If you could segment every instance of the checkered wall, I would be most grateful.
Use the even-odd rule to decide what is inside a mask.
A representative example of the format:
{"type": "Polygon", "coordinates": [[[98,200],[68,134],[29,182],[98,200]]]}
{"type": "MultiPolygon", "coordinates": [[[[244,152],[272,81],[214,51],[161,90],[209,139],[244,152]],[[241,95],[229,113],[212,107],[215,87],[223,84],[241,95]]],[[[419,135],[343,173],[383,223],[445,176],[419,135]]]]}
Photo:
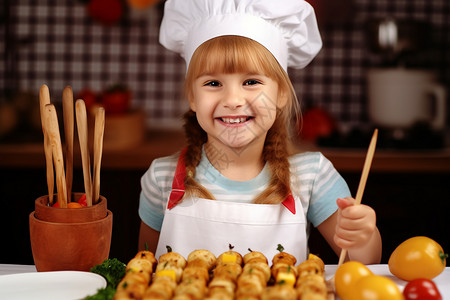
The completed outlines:
{"type": "MultiPolygon", "coordinates": [[[[124,18],[118,23],[109,27],[102,26],[88,17],[82,1],[56,0],[18,0],[10,2],[11,7],[8,27],[3,22],[0,32],[1,37],[0,78],[0,90],[15,87],[36,92],[43,83],[49,85],[53,101],[60,101],[63,87],[70,84],[75,92],[87,87],[97,91],[119,82],[127,84],[133,90],[133,105],[146,110],[148,127],[180,127],[180,115],[187,109],[182,92],[185,68],[184,61],[177,55],[165,50],[158,42],[159,25],[162,14],[161,4],[143,12],[128,10],[124,18]],[[7,31],[11,35],[6,47],[7,31]]],[[[288,70],[304,107],[313,105],[325,107],[338,119],[343,127],[349,129],[355,126],[365,126],[369,123],[366,111],[366,83],[365,74],[368,68],[379,66],[382,62],[380,56],[368,50],[366,24],[370,19],[388,16],[418,20],[430,23],[433,29],[432,33],[435,44],[432,63],[439,73],[442,81],[450,87],[450,2],[446,0],[354,0],[355,10],[351,20],[344,23],[332,23],[321,27],[324,47],[312,64],[303,70],[288,70]]]]}

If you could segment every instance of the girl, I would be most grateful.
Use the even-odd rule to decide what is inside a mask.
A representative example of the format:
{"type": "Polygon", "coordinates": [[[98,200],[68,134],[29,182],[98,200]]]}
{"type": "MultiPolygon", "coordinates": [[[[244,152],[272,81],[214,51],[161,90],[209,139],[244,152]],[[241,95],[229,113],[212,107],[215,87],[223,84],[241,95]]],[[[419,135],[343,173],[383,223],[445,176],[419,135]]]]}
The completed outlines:
{"type": "Polygon", "coordinates": [[[381,258],[381,238],[376,226],[375,211],[366,205],[355,205],[345,182],[325,157],[319,153],[292,154],[289,129],[293,114],[298,115],[298,104],[292,84],[286,72],[287,66],[304,68],[319,51],[321,43],[313,10],[308,3],[297,0],[285,0],[273,7],[272,0],[244,1],[168,0],[165,5],[165,13],[161,28],[161,41],[165,46],[182,54],[187,62],[185,90],[191,108],[185,115],[185,128],[187,147],[180,153],[154,161],[141,180],[142,188],[139,211],[141,222],[139,241],[141,249],[146,244],[158,256],[166,252],[166,245],[185,256],[195,249],[208,249],[217,255],[228,250],[230,243],[239,253],[246,253],[250,249],[260,251],[272,258],[277,252],[277,244],[281,244],[300,261],[306,259],[308,251],[307,242],[310,224],[316,227],[337,254],[343,249],[348,249],[348,258],[366,263],[379,263],[381,258]]]}

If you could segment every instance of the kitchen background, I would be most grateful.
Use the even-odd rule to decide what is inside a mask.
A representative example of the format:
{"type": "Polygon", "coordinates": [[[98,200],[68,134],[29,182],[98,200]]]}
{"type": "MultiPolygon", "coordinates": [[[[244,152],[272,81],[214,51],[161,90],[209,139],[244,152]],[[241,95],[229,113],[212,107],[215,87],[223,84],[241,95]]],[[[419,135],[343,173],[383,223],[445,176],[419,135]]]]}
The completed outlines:
{"type": "MultiPolygon", "coordinates": [[[[182,92],[182,85],[185,69],[184,62],[179,56],[164,49],[158,42],[158,33],[163,7],[159,4],[140,12],[126,7],[121,19],[110,26],[104,26],[89,16],[85,5],[80,1],[20,0],[10,2],[10,14],[3,10],[3,25],[0,32],[1,57],[0,90],[4,93],[12,88],[36,93],[43,82],[47,84],[55,101],[60,101],[63,87],[70,84],[76,92],[88,87],[98,92],[116,83],[126,84],[133,92],[132,105],[146,110],[146,126],[180,128],[179,119],[186,107],[182,92]]],[[[368,126],[366,82],[366,73],[369,68],[385,66],[389,63],[393,66],[403,65],[409,68],[425,68],[434,70],[443,84],[450,87],[450,2],[446,0],[376,0],[345,0],[334,4],[321,0],[310,0],[316,7],[320,22],[324,45],[322,50],[312,64],[303,70],[290,70],[289,73],[304,108],[312,105],[326,108],[338,121],[343,131],[362,126],[368,126]],[[370,31],[370,22],[386,17],[423,23],[427,37],[423,44],[413,51],[402,55],[399,63],[387,60],[383,53],[373,51],[369,43],[377,38],[370,31]]]]}
{"type": "MultiPolygon", "coordinates": [[[[137,10],[124,3],[121,11],[112,11],[111,15],[122,13],[121,19],[107,26],[89,15],[87,9],[88,1],[107,6],[101,9],[105,14],[114,7],[108,0],[79,1],[59,0],[5,0],[1,8],[0,47],[0,105],[11,104],[21,113],[16,121],[18,127],[7,132],[0,130],[0,145],[32,141],[42,143],[38,111],[38,89],[44,83],[49,86],[53,102],[58,103],[62,98],[62,88],[71,84],[75,94],[87,88],[98,93],[118,83],[126,85],[132,92],[132,107],[145,112],[146,129],[181,129],[180,117],[187,107],[182,93],[185,64],[179,56],[164,49],[158,42],[159,25],[162,15],[162,3],[157,3],[144,10],[137,10]]],[[[336,1],[310,0],[317,10],[324,46],[316,58],[305,70],[288,70],[304,109],[314,106],[324,108],[336,121],[341,133],[348,134],[356,130],[363,135],[374,127],[369,118],[366,73],[372,68],[402,67],[408,69],[433,70],[442,86],[450,87],[450,2],[446,0],[348,0],[336,1]],[[420,25],[421,30],[409,37],[418,43],[400,53],[381,51],[374,46],[375,36],[373,32],[375,22],[391,16],[394,20],[420,25]]],[[[424,234],[434,237],[450,249],[448,235],[441,228],[448,228],[449,190],[444,185],[450,178],[449,172],[412,175],[408,172],[371,174],[364,199],[383,214],[385,234],[394,226],[402,233],[386,244],[387,253],[408,234],[424,234]],[[387,184],[394,184],[382,199],[377,192],[388,191],[387,184]],[[432,201],[439,201],[440,209],[433,208],[432,201]],[[398,205],[394,207],[388,206],[396,200],[398,205]],[[424,219],[429,221],[417,222],[417,218],[424,219]]],[[[28,237],[22,233],[27,230],[27,216],[33,209],[32,199],[46,192],[45,171],[40,167],[17,167],[0,167],[0,189],[4,195],[0,200],[11,203],[26,217],[9,224],[9,212],[1,210],[2,238],[15,240],[12,247],[0,249],[0,263],[32,263],[28,237]],[[13,227],[15,232],[4,229],[13,227]]],[[[102,174],[103,190],[115,215],[113,239],[111,254],[125,261],[135,250],[138,223],[137,204],[140,177],[146,168],[122,170],[104,170],[102,174]]],[[[360,172],[342,172],[352,189],[356,188],[360,172]]],[[[0,125],[4,125],[11,110],[6,114],[0,114],[0,125]]],[[[444,139],[449,136],[447,127],[438,134],[444,139]]],[[[80,181],[74,183],[74,188],[83,189],[80,181]]],[[[82,178],[79,168],[73,178],[82,178]]],[[[438,147],[444,146],[439,139],[438,147]]]]}

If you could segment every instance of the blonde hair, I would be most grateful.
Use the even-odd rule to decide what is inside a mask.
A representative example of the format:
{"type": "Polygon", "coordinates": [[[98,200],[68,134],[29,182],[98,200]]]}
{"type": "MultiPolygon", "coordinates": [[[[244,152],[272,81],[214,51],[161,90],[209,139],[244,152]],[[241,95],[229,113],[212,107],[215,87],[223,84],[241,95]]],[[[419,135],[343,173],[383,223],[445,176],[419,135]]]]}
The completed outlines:
{"type": "MultiPolygon", "coordinates": [[[[288,99],[286,105],[282,108],[277,108],[277,116],[273,126],[269,129],[265,142],[263,152],[263,160],[268,163],[271,173],[271,178],[268,187],[252,201],[256,203],[265,203],[272,204],[281,203],[290,194],[290,173],[288,159],[291,147],[289,130],[294,119],[298,123],[299,106],[294,89],[288,75],[275,58],[264,46],[248,38],[236,36],[221,36],[210,40],[199,46],[192,56],[185,80],[185,92],[188,99],[192,99],[193,95],[192,87],[195,80],[202,75],[210,73],[262,73],[278,83],[279,96],[284,95],[288,99]]],[[[184,127],[188,145],[185,158],[186,170],[187,175],[185,179],[186,197],[193,196],[214,199],[213,195],[194,179],[196,168],[200,161],[202,150],[202,146],[207,140],[207,135],[198,123],[195,112],[189,110],[184,117],[185,123],[184,127]]]]}

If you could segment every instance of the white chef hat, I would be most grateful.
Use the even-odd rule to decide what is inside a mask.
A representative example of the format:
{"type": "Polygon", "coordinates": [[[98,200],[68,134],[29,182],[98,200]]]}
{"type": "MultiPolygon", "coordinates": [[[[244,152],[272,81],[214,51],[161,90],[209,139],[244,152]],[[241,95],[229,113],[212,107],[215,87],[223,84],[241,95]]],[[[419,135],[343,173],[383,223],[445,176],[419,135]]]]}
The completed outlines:
{"type": "Polygon", "coordinates": [[[215,37],[226,35],[236,35],[246,37],[259,42],[271,52],[285,70],[289,67],[296,68],[304,68],[320,50],[322,43],[314,11],[311,5],[303,0],[166,0],[160,31],[160,41],[163,46],[180,54],[186,61],[187,67],[195,50],[204,42],[215,37]]]}

